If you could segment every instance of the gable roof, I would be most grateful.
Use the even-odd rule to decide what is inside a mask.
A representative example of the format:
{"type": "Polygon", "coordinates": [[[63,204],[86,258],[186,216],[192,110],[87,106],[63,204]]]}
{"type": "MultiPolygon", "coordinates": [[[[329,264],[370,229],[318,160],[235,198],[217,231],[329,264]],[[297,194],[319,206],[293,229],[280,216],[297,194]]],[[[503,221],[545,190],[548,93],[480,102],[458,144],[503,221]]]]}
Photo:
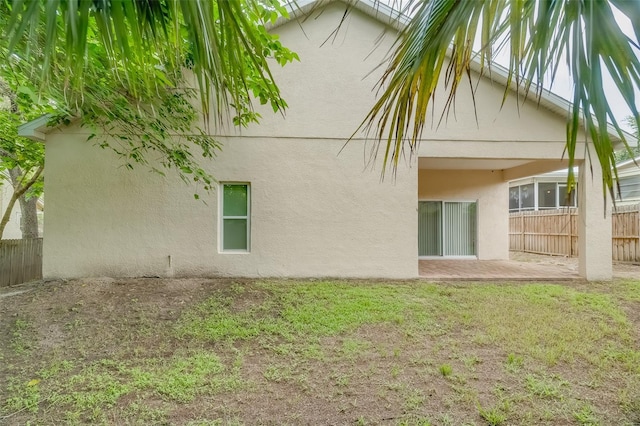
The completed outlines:
{"type": "Polygon", "coordinates": [[[29,138],[33,140],[40,141],[44,141],[47,133],[55,128],[54,126],[48,126],[48,123],[52,116],[51,114],[45,114],[33,120],[23,124],[18,127],[18,135],[20,136],[29,138]]]}
{"type": "MultiPolygon", "coordinates": [[[[329,4],[339,2],[360,11],[379,22],[401,32],[407,25],[411,18],[386,4],[382,3],[378,0],[295,0],[288,3],[290,12],[287,18],[281,17],[274,23],[268,26],[269,29],[274,29],[294,20],[307,18],[315,11],[329,4]]],[[[535,98],[538,105],[566,119],[572,105],[569,101],[547,89],[542,89],[535,98]]],[[[48,114],[18,127],[18,134],[35,140],[44,141],[47,133],[60,126],[46,126],[52,115],[48,114]]],[[[506,87],[508,83],[508,69],[498,63],[492,63],[490,68],[482,69],[479,59],[473,59],[470,68],[482,77],[506,87]]],[[[621,144],[621,140],[614,126],[608,123],[608,133],[612,140],[621,144]]],[[[632,134],[623,130],[624,136],[630,146],[637,146],[639,142],[632,134]]],[[[515,93],[524,93],[524,89],[512,79],[508,88],[515,93]]],[[[584,118],[580,117],[580,123],[584,128],[584,118]]],[[[535,85],[531,90],[536,93],[535,85]]]]}
{"type": "MultiPolygon", "coordinates": [[[[412,19],[407,15],[378,0],[299,0],[289,3],[290,14],[289,18],[280,17],[271,28],[276,28],[296,19],[309,17],[313,12],[329,4],[339,2],[360,11],[381,23],[401,32],[412,19]]],[[[534,99],[528,97],[531,101],[565,119],[571,109],[572,103],[544,87],[534,99]]],[[[482,69],[479,59],[475,58],[471,63],[471,69],[482,77],[506,87],[509,81],[507,68],[497,63],[493,62],[489,68],[482,69]]],[[[608,133],[614,142],[622,142],[614,126],[608,123],[608,133]]],[[[512,78],[509,88],[513,93],[524,94],[524,88],[520,86],[512,78]]],[[[623,130],[624,137],[631,146],[637,146],[639,142],[635,136],[623,130]]],[[[537,86],[532,85],[530,92],[536,93],[537,86]]],[[[584,128],[584,118],[580,117],[580,123],[584,128]]]]}

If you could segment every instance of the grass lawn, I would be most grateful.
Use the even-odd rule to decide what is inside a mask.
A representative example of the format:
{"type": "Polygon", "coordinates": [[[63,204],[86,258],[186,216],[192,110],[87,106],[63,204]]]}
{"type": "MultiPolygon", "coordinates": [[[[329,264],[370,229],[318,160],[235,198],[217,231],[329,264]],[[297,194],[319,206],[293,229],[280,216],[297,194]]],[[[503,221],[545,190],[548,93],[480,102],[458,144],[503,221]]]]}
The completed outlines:
{"type": "Polygon", "coordinates": [[[332,281],[263,281],[220,279],[148,279],[126,280],[95,279],[32,285],[24,293],[0,298],[0,424],[134,424],[237,425],[248,424],[531,425],[640,425],[640,281],[620,280],[609,283],[517,284],[332,281]]]}

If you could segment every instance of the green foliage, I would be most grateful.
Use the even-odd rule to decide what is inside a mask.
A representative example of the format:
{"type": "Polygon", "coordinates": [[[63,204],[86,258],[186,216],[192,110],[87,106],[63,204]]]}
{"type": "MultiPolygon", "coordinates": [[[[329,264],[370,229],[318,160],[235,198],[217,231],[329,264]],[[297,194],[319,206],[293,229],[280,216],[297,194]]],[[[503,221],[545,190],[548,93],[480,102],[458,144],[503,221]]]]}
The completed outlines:
{"type": "Polygon", "coordinates": [[[90,139],[98,146],[112,150],[128,169],[140,164],[161,175],[171,168],[183,181],[195,183],[203,191],[211,190],[214,180],[211,170],[200,163],[215,156],[221,145],[212,135],[211,126],[222,125],[227,116],[236,126],[244,126],[261,118],[252,108],[252,96],[263,104],[270,103],[275,112],[287,107],[271,77],[267,59],[273,58],[280,66],[299,58],[283,46],[275,35],[268,33],[265,26],[288,13],[276,0],[208,1],[203,0],[144,2],[128,0],[119,2],[69,2],[51,3],[11,1],[0,4],[0,26],[6,31],[0,42],[0,58],[5,64],[3,74],[15,87],[36,86],[19,92],[36,99],[40,93],[54,100],[56,125],[78,123],[91,129],[90,139]],[[200,112],[193,101],[199,92],[201,103],[200,112]],[[214,122],[210,123],[209,112],[214,116],[214,122]],[[203,124],[197,124],[204,115],[203,124]]]}
{"type": "Polygon", "coordinates": [[[507,371],[511,373],[516,373],[521,370],[524,364],[524,360],[522,356],[516,355],[514,353],[510,353],[507,358],[506,367],[507,371]]]}
{"type": "MultiPolygon", "coordinates": [[[[226,373],[224,366],[215,354],[205,351],[196,351],[163,359],[145,359],[136,366],[111,359],[103,359],[86,366],[77,374],[68,375],[71,365],[64,362],[42,371],[42,380],[35,379],[25,383],[17,382],[11,383],[7,389],[12,396],[4,403],[3,412],[8,413],[24,410],[36,412],[44,401],[61,405],[67,412],[69,418],[79,421],[88,419],[94,422],[104,421],[104,411],[117,404],[121,397],[149,391],[162,398],[180,403],[190,402],[198,395],[205,392],[210,394],[237,388],[242,385],[236,369],[226,373]],[[48,383],[48,393],[46,399],[41,396],[40,386],[44,382],[48,383]]],[[[162,412],[146,412],[148,416],[163,416],[162,412]]],[[[141,407],[129,407],[137,412],[141,407]]]]}
{"type": "Polygon", "coordinates": [[[11,347],[16,353],[21,354],[28,352],[31,348],[30,338],[31,328],[30,324],[25,319],[17,318],[14,323],[11,339],[11,347]]]}
{"type": "MultiPolygon", "coordinates": [[[[487,71],[496,55],[503,51],[509,56],[508,75],[503,104],[513,82],[520,96],[533,91],[539,96],[547,83],[552,84],[559,66],[567,63],[573,82],[572,107],[567,119],[566,154],[569,160],[568,184],[570,188],[576,187],[573,167],[578,146],[578,131],[583,128],[590,139],[591,158],[599,163],[603,172],[603,186],[612,192],[615,169],[614,143],[609,133],[608,122],[613,123],[614,133],[627,144],[626,138],[613,114],[603,80],[606,73],[611,74],[614,86],[631,112],[636,125],[640,122],[640,113],[637,102],[637,92],[640,88],[640,3],[633,1],[572,1],[542,2],[514,0],[499,1],[489,0],[470,1],[442,0],[423,1],[411,0],[403,5],[410,14],[409,23],[400,35],[379,85],[381,94],[361,126],[374,133],[383,152],[383,173],[386,168],[395,169],[407,152],[416,153],[430,115],[428,111],[442,76],[447,83],[449,93],[444,96],[446,110],[454,105],[456,92],[466,77],[471,77],[471,62],[478,57],[483,73],[487,71]],[[615,16],[614,8],[623,13],[633,25],[633,34],[625,34],[615,16]],[[477,44],[479,52],[472,51],[477,44]]],[[[472,91],[475,83],[468,81],[472,91]]]]}
{"type": "Polygon", "coordinates": [[[65,93],[70,105],[84,102],[85,91],[94,83],[92,71],[96,50],[104,51],[105,67],[115,73],[117,78],[128,91],[135,104],[155,97],[157,92],[175,81],[175,74],[186,66],[193,69],[205,113],[209,110],[209,102],[213,99],[217,110],[226,108],[230,104],[239,110],[244,108],[248,88],[257,90],[260,94],[280,107],[279,92],[273,83],[267,59],[272,56],[282,65],[296,56],[281,47],[277,39],[266,31],[265,25],[287,15],[286,9],[276,0],[210,1],[206,0],[142,2],[127,0],[114,3],[106,2],[80,2],[75,1],[52,4],[33,2],[10,1],[5,20],[7,50],[27,63],[31,74],[42,79],[42,89],[59,88],[58,80],[66,82],[65,93]]]}
{"type": "MultiPolygon", "coordinates": [[[[624,345],[620,343],[631,338],[631,326],[625,314],[611,297],[606,294],[581,292],[553,284],[529,284],[517,289],[491,285],[480,288],[472,287],[464,292],[455,292],[451,298],[456,304],[456,316],[468,318],[470,328],[476,329],[485,336],[487,341],[501,347],[508,353],[514,353],[528,360],[532,358],[550,366],[577,358],[596,365],[607,361],[607,343],[621,349],[624,345]],[[521,323],[532,324],[554,324],[553,329],[542,329],[535,327],[522,328],[521,323]],[[589,325],[585,323],[583,317],[587,311],[595,322],[589,325]]],[[[518,356],[514,355],[512,362],[507,365],[507,369],[518,370],[518,356]]]]}
{"type": "Polygon", "coordinates": [[[432,426],[433,424],[428,418],[421,416],[407,416],[401,420],[396,424],[399,426],[432,426]]]}
{"type": "Polygon", "coordinates": [[[269,365],[264,372],[264,376],[267,380],[278,383],[292,380],[294,376],[292,366],[269,365]]]}
{"type": "Polygon", "coordinates": [[[418,389],[413,389],[405,396],[404,401],[403,407],[406,412],[415,411],[419,409],[424,403],[426,399],[422,391],[418,389]]]}
{"type": "Polygon", "coordinates": [[[115,282],[103,307],[104,292],[97,294],[83,279],[14,296],[16,302],[5,306],[7,321],[0,321],[2,362],[0,366],[0,420],[13,424],[41,423],[50,424],[232,424],[255,420],[256,405],[267,404],[273,408],[262,420],[274,423],[305,423],[309,412],[303,401],[322,401],[324,412],[338,423],[356,422],[383,423],[382,417],[392,417],[397,424],[430,424],[426,411],[436,424],[553,424],[572,421],[578,424],[631,424],[637,419],[640,357],[635,337],[637,319],[633,314],[640,296],[639,282],[624,281],[592,284],[453,284],[310,281],[290,280],[234,284],[227,280],[196,280],[194,285],[158,280],[159,286],[126,280],[115,282]],[[57,323],[63,335],[55,345],[41,333],[57,323]],[[54,309],[46,309],[55,290],[58,299],[74,298],[54,309]],[[15,354],[10,343],[17,336],[30,350],[15,354]],[[148,290],[160,286],[166,305],[148,290]],[[471,337],[480,334],[487,336],[479,346],[471,337]],[[548,362],[548,351],[564,353],[548,362]],[[83,318],[70,330],[61,326],[83,318]],[[450,371],[446,386],[442,386],[444,370],[450,371]],[[170,306],[177,293],[180,306],[170,306]]]}
{"type": "Polygon", "coordinates": [[[40,196],[43,190],[44,146],[26,138],[18,137],[17,128],[25,121],[36,117],[48,109],[46,105],[40,104],[34,95],[32,90],[24,85],[19,85],[15,90],[3,80],[2,76],[7,69],[7,65],[0,62],[0,186],[4,185],[12,187],[13,204],[11,201],[4,206],[4,211],[0,211],[0,238],[1,238],[15,201],[19,199],[26,200],[40,196]]]}
{"type": "MultiPolygon", "coordinates": [[[[633,147],[628,146],[623,150],[619,151],[615,153],[615,159],[616,163],[618,163],[635,158],[640,157],[640,141],[637,141],[637,145],[633,147]]],[[[638,129],[638,124],[633,117],[627,117],[625,121],[631,128],[633,132],[634,137],[638,140],[640,136],[638,129]]]]}
{"type": "Polygon", "coordinates": [[[43,369],[38,372],[38,376],[42,379],[46,380],[55,377],[59,374],[70,371],[73,367],[73,362],[66,360],[61,360],[58,362],[56,362],[46,368],[43,369]]]}

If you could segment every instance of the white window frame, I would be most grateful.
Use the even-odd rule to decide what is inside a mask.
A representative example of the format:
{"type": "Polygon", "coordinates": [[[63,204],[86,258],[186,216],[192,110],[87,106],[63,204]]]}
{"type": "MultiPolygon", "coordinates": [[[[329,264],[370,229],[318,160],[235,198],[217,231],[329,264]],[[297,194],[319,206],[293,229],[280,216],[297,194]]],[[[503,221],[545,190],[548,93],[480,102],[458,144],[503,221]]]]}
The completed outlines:
{"type": "Polygon", "coordinates": [[[219,218],[220,216],[219,225],[219,252],[226,254],[243,254],[250,253],[251,247],[251,186],[250,182],[240,182],[231,181],[227,182],[220,182],[219,189],[219,218]],[[245,185],[247,188],[247,216],[224,216],[224,186],[245,185]],[[247,249],[224,249],[224,223],[225,219],[246,219],[247,223],[247,249]]]}
{"type": "MultiPolygon", "coordinates": [[[[518,192],[518,208],[509,208],[509,213],[528,211],[538,211],[558,209],[577,207],[578,200],[577,199],[577,192],[574,193],[572,205],[566,206],[561,206],[560,193],[560,188],[568,186],[564,183],[551,181],[535,181],[533,182],[523,183],[509,187],[509,191],[517,187],[518,192]],[[555,190],[556,194],[555,199],[555,207],[543,207],[539,206],[540,197],[539,196],[539,184],[555,184],[555,190]],[[522,207],[522,191],[520,187],[533,184],[534,198],[534,207],[522,207]]],[[[573,190],[577,191],[577,187],[573,190]]]]}

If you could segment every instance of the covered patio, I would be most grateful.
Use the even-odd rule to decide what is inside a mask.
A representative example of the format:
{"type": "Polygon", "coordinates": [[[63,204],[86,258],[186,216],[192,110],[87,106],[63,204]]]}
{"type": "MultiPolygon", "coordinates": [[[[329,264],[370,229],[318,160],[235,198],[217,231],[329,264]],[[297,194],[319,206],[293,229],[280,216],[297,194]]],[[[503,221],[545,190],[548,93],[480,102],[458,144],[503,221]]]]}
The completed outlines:
{"type": "MultiPolygon", "coordinates": [[[[575,266],[570,268],[556,264],[538,264],[509,260],[508,209],[508,182],[514,179],[567,166],[566,162],[543,157],[546,153],[534,150],[530,158],[509,150],[520,149],[527,142],[499,147],[504,152],[487,152],[487,158],[464,158],[462,153],[457,157],[446,151],[463,143],[438,146],[431,157],[420,157],[418,163],[418,252],[420,277],[436,280],[546,280],[553,281],[583,278],[589,281],[611,280],[612,271],[610,202],[605,201],[602,193],[601,172],[597,166],[590,169],[588,162],[581,159],[576,161],[579,167],[577,191],[579,200],[577,229],[579,257],[575,266]]],[[[485,151],[497,148],[488,143],[485,151]]],[[[473,149],[470,141],[468,151],[473,149]]]]}

